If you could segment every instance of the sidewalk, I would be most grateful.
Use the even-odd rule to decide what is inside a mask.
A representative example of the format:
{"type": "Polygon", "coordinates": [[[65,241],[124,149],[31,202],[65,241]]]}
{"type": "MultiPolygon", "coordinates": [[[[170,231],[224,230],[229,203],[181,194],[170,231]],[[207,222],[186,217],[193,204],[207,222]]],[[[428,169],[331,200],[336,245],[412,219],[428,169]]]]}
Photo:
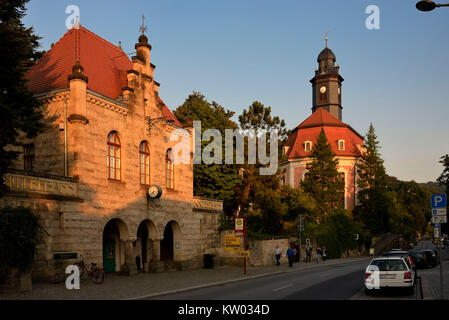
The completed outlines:
{"type": "Polygon", "coordinates": [[[33,291],[29,293],[9,295],[0,295],[0,300],[106,300],[129,299],[140,299],[147,298],[217,285],[282,273],[323,267],[345,263],[357,262],[366,260],[368,264],[369,257],[355,257],[353,258],[327,260],[325,263],[307,262],[296,263],[291,269],[287,264],[279,266],[258,267],[248,268],[246,276],[243,275],[243,267],[217,267],[213,269],[199,269],[184,271],[176,271],[161,273],[141,273],[135,276],[129,277],[116,274],[106,274],[104,283],[100,285],[95,284],[89,279],[81,279],[81,290],[67,290],[64,283],[53,284],[49,283],[33,283],[33,291]]]}

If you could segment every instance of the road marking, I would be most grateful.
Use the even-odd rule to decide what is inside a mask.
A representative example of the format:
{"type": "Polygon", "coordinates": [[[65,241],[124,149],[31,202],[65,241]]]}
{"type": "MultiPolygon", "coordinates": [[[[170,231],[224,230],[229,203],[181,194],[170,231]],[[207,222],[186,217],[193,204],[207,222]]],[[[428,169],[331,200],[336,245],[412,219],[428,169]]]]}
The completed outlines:
{"type": "Polygon", "coordinates": [[[274,292],[277,291],[287,288],[292,286],[294,285],[290,284],[273,290],[274,292]]]}

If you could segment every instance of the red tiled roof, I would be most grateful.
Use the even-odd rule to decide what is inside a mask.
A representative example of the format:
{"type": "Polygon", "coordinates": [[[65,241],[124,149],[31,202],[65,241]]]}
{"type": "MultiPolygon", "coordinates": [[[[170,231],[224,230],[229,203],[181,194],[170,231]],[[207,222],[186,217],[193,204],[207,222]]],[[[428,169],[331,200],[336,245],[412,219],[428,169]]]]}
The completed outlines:
{"type": "MultiPolygon", "coordinates": [[[[127,71],[133,70],[133,64],[126,54],[119,48],[83,27],[81,27],[77,30],[72,28],[54,45],[26,75],[26,79],[28,79],[28,87],[36,94],[49,92],[56,89],[69,88],[68,75],[72,73],[72,68],[76,61],[77,54],[78,55],[85,74],[88,78],[87,88],[112,99],[118,98],[121,94],[123,88],[128,86],[127,77],[127,71]]],[[[175,125],[182,127],[177,119],[159,97],[159,101],[163,103],[163,114],[166,118],[174,120],[175,125]]]]}
{"type": "Polygon", "coordinates": [[[163,109],[162,112],[164,117],[168,120],[173,120],[175,125],[182,128],[183,127],[176,117],[174,115],[165,104],[161,98],[159,97],[158,96],[159,103],[160,101],[163,105],[163,109]]]}
{"type": "Polygon", "coordinates": [[[57,89],[65,88],[69,87],[67,76],[72,73],[72,67],[76,61],[76,51],[78,51],[81,65],[83,66],[85,74],[88,78],[87,88],[110,98],[115,99],[119,97],[122,91],[122,88],[127,86],[127,71],[133,69],[132,62],[121,49],[98,36],[81,26],[79,30],[72,28],[53,46],[27,74],[29,88],[37,94],[51,91],[57,89]],[[79,34],[79,42],[76,35],[77,31],[79,34]],[[75,50],[76,42],[78,43],[77,50],[75,50]]]}
{"type": "Polygon", "coordinates": [[[364,138],[348,125],[338,119],[323,109],[319,109],[308,118],[295,128],[289,137],[287,144],[289,146],[288,159],[304,158],[309,157],[310,152],[304,151],[305,142],[310,141],[315,142],[322,128],[323,128],[334,153],[338,156],[352,156],[358,157],[362,155],[357,145],[363,145],[364,138]],[[338,140],[345,140],[345,150],[338,150],[338,140]]]}

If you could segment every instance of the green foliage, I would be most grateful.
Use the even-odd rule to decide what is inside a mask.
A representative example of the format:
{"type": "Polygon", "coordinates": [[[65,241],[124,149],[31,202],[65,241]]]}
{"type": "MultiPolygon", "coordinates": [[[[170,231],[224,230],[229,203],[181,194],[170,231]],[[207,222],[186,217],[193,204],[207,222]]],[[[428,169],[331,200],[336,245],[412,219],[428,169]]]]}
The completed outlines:
{"type": "Polygon", "coordinates": [[[39,217],[33,213],[30,209],[22,207],[13,208],[9,207],[5,207],[0,210],[0,266],[4,269],[11,268],[17,268],[23,271],[30,267],[34,259],[34,254],[40,239],[40,232],[43,230],[39,223],[39,217]]]}
{"type": "Polygon", "coordinates": [[[28,0],[1,0],[0,13],[0,37],[2,45],[0,52],[0,164],[0,193],[5,191],[3,177],[6,171],[17,157],[19,153],[6,150],[7,145],[20,145],[17,141],[22,132],[31,139],[44,129],[43,113],[41,104],[28,89],[24,77],[27,72],[40,56],[37,50],[39,37],[35,35],[33,28],[25,28],[21,21],[25,14],[25,6],[28,0]]]}
{"type": "MultiPolygon", "coordinates": [[[[221,160],[223,164],[194,164],[194,195],[216,199],[224,201],[224,208],[228,215],[232,215],[234,209],[234,200],[235,188],[240,182],[240,177],[238,173],[239,166],[224,164],[224,144],[216,146],[221,149],[222,156],[221,160]]],[[[197,92],[193,92],[185,101],[183,105],[179,106],[174,113],[177,119],[184,125],[192,125],[192,121],[201,121],[201,134],[208,129],[218,129],[221,133],[224,138],[225,129],[235,129],[237,126],[231,119],[235,112],[227,110],[215,102],[209,103],[201,93],[197,92]]],[[[210,143],[204,140],[201,146],[201,152],[210,143]]]]}
{"type": "MultiPolygon", "coordinates": [[[[441,186],[445,186],[445,192],[448,197],[449,195],[449,154],[445,154],[447,155],[442,156],[440,161],[439,161],[443,166],[443,171],[437,180],[441,186]]],[[[446,234],[449,233],[449,227],[448,223],[444,223],[446,224],[442,224],[442,226],[441,231],[446,234]]],[[[448,204],[448,210],[449,208],[449,202],[448,204]]]]}
{"type": "Polygon", "coordinates": [[[307,173],[304,180],[301,184],[303,190],[311,195],[315,199],[317,204],[316,213],[316,217],[317,221],[325,221],[326,217],[330,215],[334,212],[343,209],[344,205],[344,182],[341,178],[337,168],[338,160],[335,159],[335,153],[333,152],[323,129],[322,129],[314,145],[310,154],[311,161],[306,165],[307,173]]]}
{"type": "Polygon", "coordinates": [[[363,234],[359,228],[355,225],[353,220],[344,211],[340,211],[331,215],[324,224],[321,224],[315,227],[315,238],[318,246],[327,248],[328,258],[340,258],[342,253],[348,250],[352,250],[357,249],[358,242],[354,238],[354,234],[363,234]]]}

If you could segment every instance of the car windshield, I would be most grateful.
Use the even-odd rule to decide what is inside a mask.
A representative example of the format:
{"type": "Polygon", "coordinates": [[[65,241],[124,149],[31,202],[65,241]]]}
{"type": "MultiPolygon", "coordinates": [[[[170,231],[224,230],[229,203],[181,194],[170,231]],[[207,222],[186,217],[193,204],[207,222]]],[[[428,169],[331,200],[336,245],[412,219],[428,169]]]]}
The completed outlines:
{"type": "Polygon", "coordinates": [[[407,271],[407,268],[403,261],[398,259],[390,260],[384,259],[386,260],[374,260],[372,261],[370,266],[370,270],[375,270],[375,268],[371,268],[372,266],[376,266],[379,270],[380,271],[407,271]]]}

